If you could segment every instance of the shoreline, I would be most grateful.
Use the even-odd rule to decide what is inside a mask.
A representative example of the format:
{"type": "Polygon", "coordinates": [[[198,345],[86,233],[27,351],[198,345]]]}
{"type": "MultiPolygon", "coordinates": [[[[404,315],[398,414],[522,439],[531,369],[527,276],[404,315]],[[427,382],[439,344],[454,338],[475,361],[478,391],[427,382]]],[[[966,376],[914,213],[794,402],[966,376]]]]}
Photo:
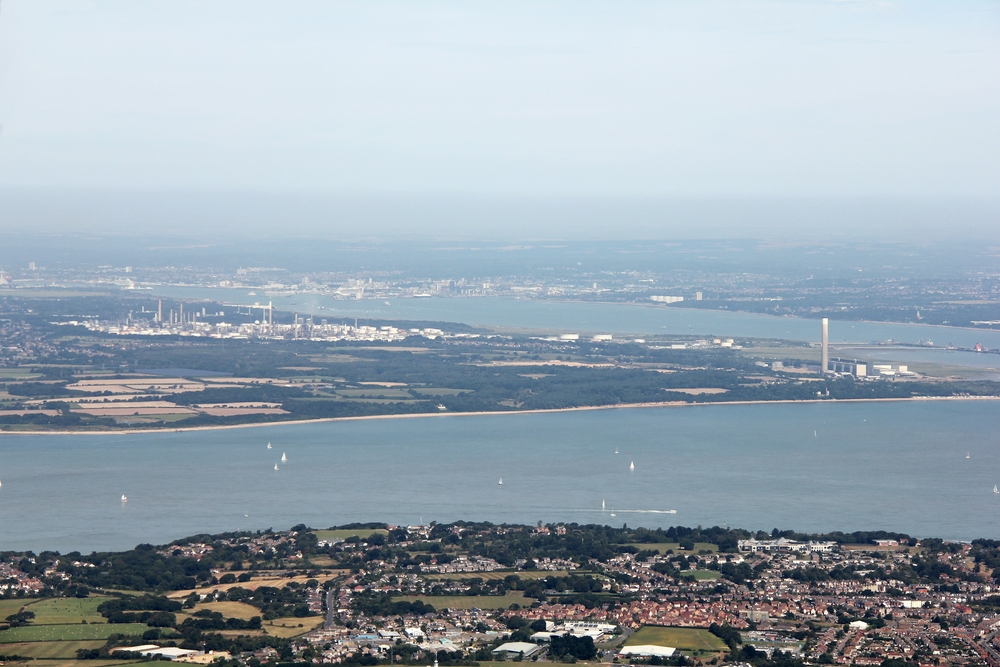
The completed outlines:
{"type": "MultiPolygon", "coordinates": [[[[636,301],[595,301],[564,299],[525,299],[515,296],[447,296],[438,299],[490,299],[516,301],[532,301],[542,303],[555,303],[571,305],[605,305],[635,307],[649,309],[673,309],[693,312],[730,313],[762,317],[775,320],[790,319],[819,323],[820,316],[815,319],[798,315],[774,315],[769,313],[746,310],[738,310],[703,308],[696,308],[680,305],[661,306],[656,304],[636,301]]],[[[996,329],[917,322],[886,320],[869,320],[861,318],[838,320],[844,322],[856,322],[868,324],[899,325],[976,332],[1000,331],[996,329]]],[[[524,332],[552,331],[552,328],[523,327],[513,327],[484,324],[461,323],[471,327],[524,332]]],[[[245,291],[245,289],[264,289],[262,288],[224,288],[193,285],[162,284],[157,286],[168,289],[175,287],[186,289],[229,289],[235,291],[245,291]]],[[[622,332],[622,335],[652,335],[648,332],[622,332]]],[[[786,339],[776,338],[775,340],[790,340],[796,342],[809,342],[796,339],[786,339]]],[[[401,298],[405,301],[415,300],[412,298],[401,298]]],[[[155,286],[150,292],[155,297],[155,286]]],[[[210,299],[201,298],[196,300],[205,301],[210,299]]],[[[598,333],[597,329],[588,333],[598,333]]],[[[166,298],[181,298],[170,296],[166,298]]],[[[695,335],[710,335],[704,333],[695,335]]]]}
{"type": "Polygon", "coordinates": [[[72,431],[68,430],[50,431],[0,431],[0,437],[23,435],[121,435],[173,433],[323,423],[329,422],[456,417],[527,415],[625,409],[679,408],[710,406],[792,404],[904,402],[945,401],[1000,401],[1000,396],[949,396],[929,397],[837,399],[825,398],[793,400],[735,401],[719,401],[695,403],[678,401],[571,407],[564,408],[503,411],[446,412],[373,415],[294,420],[268,421],[244,424],[214,425],[174,428],[102,430],[72,431]]]}

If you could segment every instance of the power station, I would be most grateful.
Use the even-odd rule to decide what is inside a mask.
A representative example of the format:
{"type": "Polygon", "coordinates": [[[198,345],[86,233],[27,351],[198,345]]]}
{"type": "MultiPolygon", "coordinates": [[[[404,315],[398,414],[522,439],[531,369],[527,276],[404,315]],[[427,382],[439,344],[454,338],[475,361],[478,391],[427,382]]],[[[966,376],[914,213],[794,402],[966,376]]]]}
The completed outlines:
{"type": "Polygon", "coordinates": [[[829,351],[828,347],[829,329],[829,318],[822,318],[821,349],[821,374],[825,374],[829,372],[829,351]]]}

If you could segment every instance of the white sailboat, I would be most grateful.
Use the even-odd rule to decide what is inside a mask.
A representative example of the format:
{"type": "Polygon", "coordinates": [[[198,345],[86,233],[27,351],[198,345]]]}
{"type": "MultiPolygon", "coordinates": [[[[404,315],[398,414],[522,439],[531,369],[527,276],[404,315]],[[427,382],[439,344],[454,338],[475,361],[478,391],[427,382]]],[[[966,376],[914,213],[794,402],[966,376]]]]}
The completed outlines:
{"type": "Polygon", "coordinates": [[[814,430],[814,438],[817,437],[818,437],[817,432],[818,431],[814,430]]]}
{"type": "Polygon", "coordinates": [[[274,470],[277,471],[279,470],[279,467],[277,463],[275,463],[274,466],[274,470]]]}
{"type": "Polygon", "coordinates": [[[615,454],[619,454],[618,448],[616,446],[615,454]]]}
{"type": "Polygon", "coordinates": [[[286,454],[283,452],[281,459],[281,462],[287,462],[288,459],[287,458],[286,454]]]}
{"type": "Polygon", "coordinates": [[[503,485],[503,481],[502,476],[499,480],[498,485],[503,485]]]}
{"type": "Polygon", "coordinates": [[[1000,488],[999,490],[996,484],[994,486],[994,491],[993,489],[994,494],[1000,494],[1000,488]]]}
{"type": "Polygon", "coordinates": [[[634,471],[635,468],[634,461],[631,461],[629,469],[633,471],[634,471]]]}
{"type": "Polygon", "coordinates": [[[272,444],[269,442],[268,441],[267,448],[268,450],[272,449],[272,444]]]}
{"type": "Polygon", "coordinates": [[[602,511],[604,511],[606,506],[605,504],[605,500],[603,498],[602,501],[602,511]]]}
{"type": "Polygon", "coordinates": [[[970,454],[968,451],[965,458],[968,459],[970,458],[970,454]]]}
{"type": "Polygon", "coordinates": [[[613,509],[613,507],[610,513],[610,517],[615,517],[616,515],[613,509]]]}
{"type": "Polygon", "coordinates": [[[128,499],[126,495],[124,494],[122,494],[121,498],[121,502],[124,503],[128,502],[128,499]]]}

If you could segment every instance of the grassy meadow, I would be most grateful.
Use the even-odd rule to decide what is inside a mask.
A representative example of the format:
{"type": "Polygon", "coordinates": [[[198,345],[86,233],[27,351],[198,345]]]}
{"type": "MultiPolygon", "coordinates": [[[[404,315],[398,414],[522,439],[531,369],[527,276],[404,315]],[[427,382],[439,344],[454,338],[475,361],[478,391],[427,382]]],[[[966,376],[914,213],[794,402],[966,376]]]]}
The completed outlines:
{"type": "Polygon", "coordinates": [[[698,653],[713,653],[727,650],[726,644],[719,638],[704,629],[655,626],[643,626],[625,641],[625,646],[650,645],[672,647],[689,654],[698,653]]]}
{"type": "Polygon", "coordinates": [[[144,624],[86,624],[79,623],[60,625],[31,625],[7,629],[0,632],[0,644],[20,642],[70,641],[105,639],[112,634],[135,634],[140,635],[150,628],[144,624]]]}

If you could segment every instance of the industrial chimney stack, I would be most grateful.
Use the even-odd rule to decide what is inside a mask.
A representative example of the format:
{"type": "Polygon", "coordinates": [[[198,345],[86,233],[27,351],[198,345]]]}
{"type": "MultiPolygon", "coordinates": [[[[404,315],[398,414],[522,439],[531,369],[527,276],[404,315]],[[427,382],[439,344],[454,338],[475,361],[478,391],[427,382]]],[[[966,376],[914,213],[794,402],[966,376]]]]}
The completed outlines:
{"type": "Polygon", "coordinates": [[[828,348],[829,326],[829,318],[822,318],[821,351],[821,374],[826,374],[829,370],[829,352],[828,348]]]}

